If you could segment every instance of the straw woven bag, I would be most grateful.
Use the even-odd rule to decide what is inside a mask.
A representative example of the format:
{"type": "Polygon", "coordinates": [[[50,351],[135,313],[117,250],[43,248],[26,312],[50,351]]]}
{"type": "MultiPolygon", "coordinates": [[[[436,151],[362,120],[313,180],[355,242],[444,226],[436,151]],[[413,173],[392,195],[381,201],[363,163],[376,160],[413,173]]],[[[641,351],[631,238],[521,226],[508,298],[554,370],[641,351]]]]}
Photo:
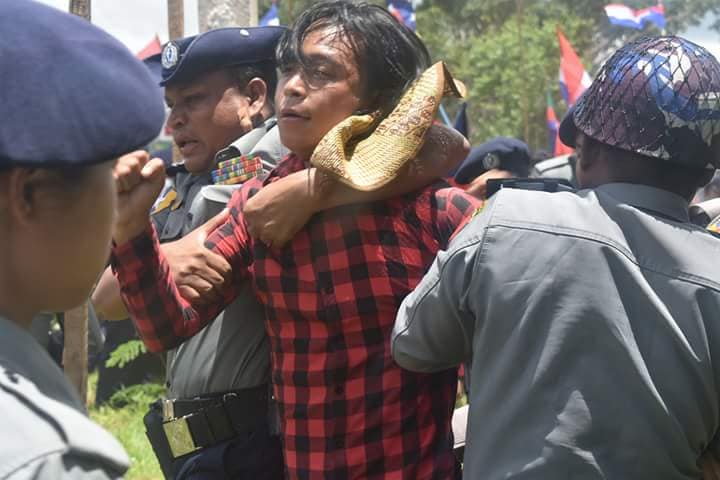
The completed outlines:
{"type": "Polygon", "coordinates": [[[447,95],[464,97],[465,87],[453,79],[444,63],[438,62],[423,73],[401,98],[394,110],[384,119],[377,114],[355,115],[347,118],[328,132],[319,143],[311,158],[311,164],[342,182],[358,190],[368,191],[378,189],[395,178],[403,167],[416,155],[422,146],[427,131],[434,121],[442,98],[447,95]]]}

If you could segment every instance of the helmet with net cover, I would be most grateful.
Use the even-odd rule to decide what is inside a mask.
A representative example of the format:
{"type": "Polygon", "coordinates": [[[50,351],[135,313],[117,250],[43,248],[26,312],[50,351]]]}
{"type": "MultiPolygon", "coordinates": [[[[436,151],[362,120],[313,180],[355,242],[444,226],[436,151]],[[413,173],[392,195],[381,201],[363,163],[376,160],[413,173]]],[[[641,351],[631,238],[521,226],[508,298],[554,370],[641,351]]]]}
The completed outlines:
{"type": "Polygon", "coordinates": [[[574,147],[578,131],[602,143],[643,155],[691,167],[716,168],[720,167],[720,65],[713,55],[703,48],[683,38],[674,36],[641,38],[619,49],[603,66],[592,84],[563,120],[560,130],[561,141],[574,147]]]}

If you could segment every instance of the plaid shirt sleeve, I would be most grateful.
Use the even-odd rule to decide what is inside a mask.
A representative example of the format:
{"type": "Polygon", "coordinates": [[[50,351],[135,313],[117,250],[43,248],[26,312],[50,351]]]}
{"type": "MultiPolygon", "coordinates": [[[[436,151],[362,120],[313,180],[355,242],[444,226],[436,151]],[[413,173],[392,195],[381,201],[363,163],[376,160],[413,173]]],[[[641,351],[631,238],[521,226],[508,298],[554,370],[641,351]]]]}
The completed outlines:
{"type": "Polygon", "coordinates": [[[475,251],[470,252],[458,247],[458,241],[462,247],[468,242],[462,240],[474,233],[463,229],[482,207],[484,202],[459,190],[452,188],[437,191],[435,195],[438,211],[435,224],[442,249],[438,254],[432,266],[418,285],[404,300],[397,314],[391,340],[392,355],[400,366],[411,371],[426,372],[436,372],[460,365],[467,357],[470,350],[468,330],[472,331],[472,325],[468,320],[462,301],[468,290],[474,259],[475,251]],[[455,240],[448,246],[449,238],[455,240]]]}
{"type": "Polygon", "coordinates": [[[233,277],[225,283],[221,292],[222,300],[214,304],[204,306],[192,305],[180,295],[166,259],[162,253],[155,229],[152,225],[137,237],[121,245],[113,246],[111,258],[112,268],[120,283],[122,296],[130,314],[134,320],[139,334],[149,351],[157,352],[172,349],[202,329],[236,298],[242,281],[247,278],[250,259],[250,240],[241,217],[241,206],[245,199],[243,189],[239,189],[229,202],[230,216],[226,223],[218,228],[206,241],[206,246],[214,252],[223,256],[232,266],[233,277]]]}
{"type": "Polygon", "coordinates": [[[445,188],[436,191],[433,200],[435,208],[430,210],[435,212],[436,218],[432,219],[431,224],[435,230],[434,237],[439,240],[441,250],[446,250],[452,237],[463,228],[474,215],[478,211],[482,208],[483,201],[472,196],[457,188],[445,188]]]}

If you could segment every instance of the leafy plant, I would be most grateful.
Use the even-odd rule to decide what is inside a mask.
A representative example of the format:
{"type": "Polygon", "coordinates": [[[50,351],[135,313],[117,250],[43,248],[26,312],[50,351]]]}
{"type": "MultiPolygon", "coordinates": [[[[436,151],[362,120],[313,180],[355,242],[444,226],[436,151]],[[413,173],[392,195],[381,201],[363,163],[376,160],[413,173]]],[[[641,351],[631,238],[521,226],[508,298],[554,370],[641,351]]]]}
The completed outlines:
{"type": "Polygon", "coordinates": [[[148,351],[141,340],[135,339],[126,342],[118,346],[110,355],[105,364],[107,368],[116,368],[114,367],[122,368],[126,365],[148,351]]]}
{"type": "Polygon", "coordinates": [[[156,383],[145,383],[133,385],[122,389],[112,395],[108,403],[109,408],[123,408],[127,406],[137,406],[145,408],[160,397],[165,395],[166,391],[164,386],[156,383]]]}

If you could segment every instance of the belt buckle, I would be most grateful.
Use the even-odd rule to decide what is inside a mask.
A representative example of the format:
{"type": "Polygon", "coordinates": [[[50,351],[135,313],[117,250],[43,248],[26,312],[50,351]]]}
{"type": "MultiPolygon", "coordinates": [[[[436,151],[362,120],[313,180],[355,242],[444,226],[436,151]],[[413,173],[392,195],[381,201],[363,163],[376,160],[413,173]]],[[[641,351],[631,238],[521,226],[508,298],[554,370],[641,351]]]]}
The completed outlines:
{"type": "Polygon", "coordinates": [[[191,433],[187,420],[187,416],[168,421],[163,423],[163,428],[165,432],[167,440],[174,458],[177,458],[201,449],[196,445],[191,433]]]}
{"type": "Polygon", "coordinates": [[[167,422],[175,419],[174,404],[173,400],[167,399],[162,399],[162,409],[163,421],[167,422]]]}

